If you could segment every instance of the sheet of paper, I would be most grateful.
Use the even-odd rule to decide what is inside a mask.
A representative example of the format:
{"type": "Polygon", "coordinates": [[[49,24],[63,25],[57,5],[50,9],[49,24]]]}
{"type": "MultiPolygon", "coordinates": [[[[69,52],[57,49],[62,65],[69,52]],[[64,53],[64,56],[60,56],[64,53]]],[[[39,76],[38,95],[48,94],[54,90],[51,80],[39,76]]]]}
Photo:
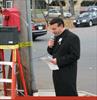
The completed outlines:
{"type": "Polygon", "coordinates": [[[53,58],[50,56],[46,57],[43,57],[40,59],[47,63],[50,69],[53,70],[59,70],[59,67],[56,65],[50,62],[50,60],[53,58]]]}

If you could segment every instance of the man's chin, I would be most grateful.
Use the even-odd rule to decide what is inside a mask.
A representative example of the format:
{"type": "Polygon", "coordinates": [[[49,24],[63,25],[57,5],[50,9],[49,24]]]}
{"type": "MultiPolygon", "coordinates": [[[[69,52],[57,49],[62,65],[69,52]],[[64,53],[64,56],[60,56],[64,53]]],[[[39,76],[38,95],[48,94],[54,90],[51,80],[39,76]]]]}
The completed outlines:
{"type": "Polygon", "coordinates": [[[55,36],[59,36],[60,34],[61,33],[56,33],[55,36]]]}

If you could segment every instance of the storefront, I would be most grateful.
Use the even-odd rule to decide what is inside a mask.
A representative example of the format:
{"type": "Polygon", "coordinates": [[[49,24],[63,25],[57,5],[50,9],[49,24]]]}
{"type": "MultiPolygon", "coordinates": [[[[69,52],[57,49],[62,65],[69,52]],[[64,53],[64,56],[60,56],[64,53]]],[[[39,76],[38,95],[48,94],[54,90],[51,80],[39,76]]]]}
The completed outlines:
{"type": "Polygon", "coordinates": [[[6,8],[12,8],[13,0],[0,0],[0,6],[6,8]]]}

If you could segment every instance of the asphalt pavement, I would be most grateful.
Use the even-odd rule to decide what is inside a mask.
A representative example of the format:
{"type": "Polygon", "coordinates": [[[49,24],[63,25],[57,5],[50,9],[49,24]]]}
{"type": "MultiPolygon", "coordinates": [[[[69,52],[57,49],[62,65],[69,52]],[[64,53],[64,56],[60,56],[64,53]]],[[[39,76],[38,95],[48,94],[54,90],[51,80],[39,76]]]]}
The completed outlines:
{"type": "MultiPolygon", "coordinates": [[[[85,27],[69,29],[73,32],[78,35],[81,41],[81,56],[79,61],[78,62],[78,70],[77,83],[77,87],[79,92],[88,93],[95,95],[97,95],[97,26],[92,26],[94,27],[85,27]]],[[[42,57],[46,57],[48,56],[47,49],[47,42],[51,35],[52,34],[47,34],[47,35],[37,38],[37,39],[33,44],[33,66],[35,74],[36,81],[38,90],[41,91],[48,91],[48,94],[51,89],[54,93],[54,89],[52,79],[52,72],[49,68],[46,62],[42,61],[41,59],[42,57]]]]}

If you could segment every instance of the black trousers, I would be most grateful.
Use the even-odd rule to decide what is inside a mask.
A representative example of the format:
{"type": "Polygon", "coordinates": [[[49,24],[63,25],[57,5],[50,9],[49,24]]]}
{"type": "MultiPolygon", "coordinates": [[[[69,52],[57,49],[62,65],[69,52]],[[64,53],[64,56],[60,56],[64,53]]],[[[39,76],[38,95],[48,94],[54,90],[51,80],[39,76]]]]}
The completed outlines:
{"type": "Polygon", "coordinates": [[[54,85],[56,96],[78,96],[76,88],[76,68],[72,70],[72,68],[62,68],[62,69],[54,71],[53,72],[53,79],[54,85]]]}

